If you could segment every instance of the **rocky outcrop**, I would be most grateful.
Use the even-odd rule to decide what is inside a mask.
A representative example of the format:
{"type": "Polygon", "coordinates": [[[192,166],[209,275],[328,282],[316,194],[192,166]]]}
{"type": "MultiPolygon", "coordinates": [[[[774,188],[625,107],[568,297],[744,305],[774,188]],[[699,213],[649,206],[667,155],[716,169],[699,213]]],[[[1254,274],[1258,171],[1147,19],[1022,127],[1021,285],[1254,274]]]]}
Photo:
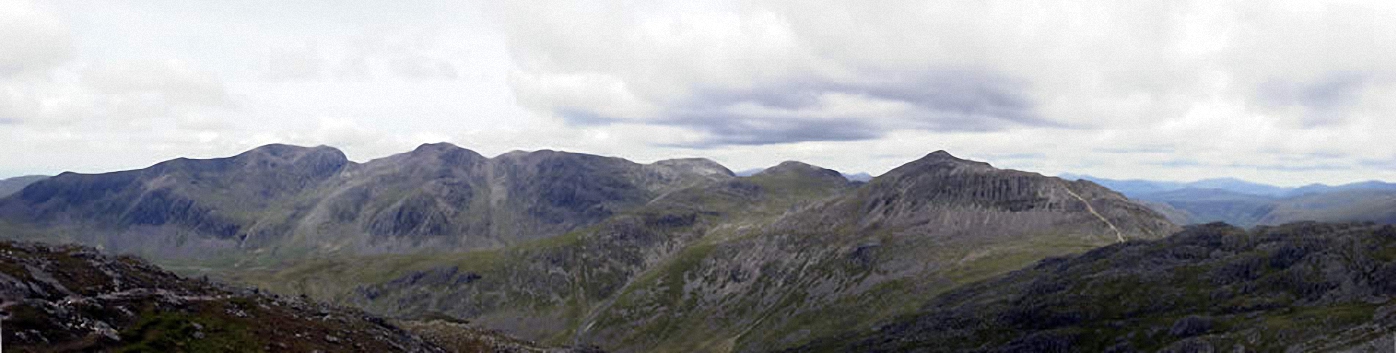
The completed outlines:
{"type": "Polygon", "coordinates": [[[1044,260],[1027,269],[955,290],[928,301],[916,312],[872,330],[823,339],[792,351],[910,351],[945,352],[1094,351],[1126,352],[1145,351],[1341,351],[1390,345],[1390,335],[1396,331],[1396,276],[1396,227],[1367,224],[1298,223],[1249,231],[1222,224],[1195,226],[1163,240],[1129,242],[1090,251],[1081,255],[1044,260]]]}
{"type": "Polygon", "coordinates": [[[109,257],[90,248],[5,242],[0,243],[0,311],[5,316],[3,338],[7,350],[28,351],[273,351],[440,352],[444,350],[379,319],[356,310],[220,286],[209,282],[180,278],[135,257],[109,257]]]}

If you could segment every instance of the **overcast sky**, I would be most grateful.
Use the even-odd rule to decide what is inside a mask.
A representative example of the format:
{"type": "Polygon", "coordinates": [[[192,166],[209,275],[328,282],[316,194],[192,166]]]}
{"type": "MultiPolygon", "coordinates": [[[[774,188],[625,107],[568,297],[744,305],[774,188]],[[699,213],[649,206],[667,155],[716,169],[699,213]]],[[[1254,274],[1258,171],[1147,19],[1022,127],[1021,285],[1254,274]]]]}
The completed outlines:
{"type": "Polygon", "coordinates": [[[624,157],[641,162],[677,157],[709,157],[737,171],[799,160],[847,172],[880,173],[938,149],[1004,167],[1054,174],[1068,172],[1116,178],[1187,180],[1227,176],[1284,185],[1396,179],[1396,13],[1392,1],[1062,1],[846,1],[671,1],[409,1],[179,1],[0,1],[0,177],[141,168],[172,157],[224,157],[267,143],[335,146],[359,162],[409,150],[422,143],[446,141],[491,156],[513,150],[553,149],[624,157]]]}

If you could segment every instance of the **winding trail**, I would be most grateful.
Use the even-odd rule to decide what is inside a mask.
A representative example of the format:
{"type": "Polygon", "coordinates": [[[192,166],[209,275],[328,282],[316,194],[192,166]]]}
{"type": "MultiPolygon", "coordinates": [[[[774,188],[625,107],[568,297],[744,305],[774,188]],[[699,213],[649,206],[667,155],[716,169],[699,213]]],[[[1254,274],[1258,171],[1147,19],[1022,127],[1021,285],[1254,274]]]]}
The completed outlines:
{"type": "Polygon", "coordinates": [[[1063,184],[1062,187],[1069,194],[1086,205],[1087,211],[1109,226],[1110,229],[1115,233],[1118,242],[1122,243],[1125,242],[1125,238],[1123,237],[1122,233],[1113,223],[1096,211],[1090,203],[1072,190],[1067,185],[1063,184]]]}

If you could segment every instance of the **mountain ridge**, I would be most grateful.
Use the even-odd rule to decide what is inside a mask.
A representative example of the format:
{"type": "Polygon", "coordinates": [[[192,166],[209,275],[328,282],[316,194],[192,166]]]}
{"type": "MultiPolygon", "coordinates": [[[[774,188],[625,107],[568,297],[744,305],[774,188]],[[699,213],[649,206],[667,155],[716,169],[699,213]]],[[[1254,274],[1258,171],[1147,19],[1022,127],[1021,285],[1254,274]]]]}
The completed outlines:
{"type": "Polygon", "coordinates": [[[28,188],[18,197],[0,199],[0,220],[12,222],[31,211],[67,238],[121,251],[181,248],[221,254],[196,261],[157,259],[185,271],[360,308],[375,314],[404,319],[450,318],[552,345],[596,345],[614,351],[762,351],[783,348],[850,328],[864,328],[913,309],[904,305],[1049,257],[1080,252],[1122,241],[1160,238],[1178,229],[1160,215],[1092,182],[1065,180],[958,158],[944,151],[935,151],[866,182],[852,182],[836,171],[798,162],[784,163],[744,178],[709,160],[683,159],[641,164],[617,158],[554,151],[512,152],[489,158],[451,144],[429,144],[410,151],[362,163],[343,161],[335,151],[273,146],[218,161],[180,160],[149,169],[94,176],[73,174],[28,188]],[[142,206],[166,222],[121,223],[142,206]],[[201,236],[210,223],[223,233],[201,236]],[[104,219],[105,210],[123,211],[104,219]]]}
{"type": "Polygon", "coordinates": [[[1142,202],[1169,216],[1170,220],[1180,224],[1199,224],[1219,221],[1241,226],[1274,225],[1300,221],[1346,222],[1357,221],[1369,221],[1387,224],[1396,223],[1396,216],[1388,210],[1396,208],[1396,184],[1374,181],[1360,182],[1334,186],[1315,184],[1293,188],[1284,188],[1247,182],[1236,179],[1211,179],[1190,183],[1154,182],[1139,180],[1121,180],[1099,179],[1085,176],[1067,175],[1098,182],[1125,191],[1125,195],[1142,202]]]}
{"type": "Polygon", "coordinates": [[[472,248],[495,247],[535,238],[554,236],[647,201],[654,195],[694,183],[730,178],[731,172],[717,163],[702,159],[667,160],[644,165],[617,158],[545,150],[503,154],[492,159],[448,143],[423,144],[411,151],[360,163],[349,161],[340,150],[325,146],[311,147],[271,144],[228,157],[208,159],[173,159],[141,169],[97,174],[66,173],[32,184],[11,197],[0,199],[0,221],[21,226],[27,224],[60,230],[59,238],[99,244],[119,252],[134,250],[158,258],[176,257],[199,258],[208,252],[168,245],[192,240],[198,247],[228,249],[307,248],[312,251],[412,251],[423,248],[472,248]],[[163,238],[159,241],[142,241],[141,236],[163,238]]]}

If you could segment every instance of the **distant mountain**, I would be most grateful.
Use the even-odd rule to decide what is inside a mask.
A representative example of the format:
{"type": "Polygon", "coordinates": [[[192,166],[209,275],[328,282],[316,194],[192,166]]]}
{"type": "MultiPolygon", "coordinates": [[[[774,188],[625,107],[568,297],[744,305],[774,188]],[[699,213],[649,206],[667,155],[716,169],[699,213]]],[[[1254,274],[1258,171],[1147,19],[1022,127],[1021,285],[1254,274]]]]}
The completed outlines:
{"type": "Polygon", "coordinates": [[[37,181],[47,178],[49,176],[35,175],[25,176],[16,177],[0,180],[0,198],[10,195],[37,181]]]}
{"type": "Polygon", "coordinates": [[[843,174],[845,178],[851,181],[860,182],[867,182],[872,180],[873,176],[866,172],[861,172],[854,174],[843,174]]]}
{"type": "Polygon", "coordinates": [[[1133,199],[1141,201],[1180,224],[1200,224],[1219,221],[1240,226],[1275,225],[1297,221],[1370,221],[1382,223],[1396,222],[1391,210],[1396,207],[1396,184],[1372,181],[1333,186],[1316,184],[1295,188],[1284,188],[1232,179],[1211,179],[1188,183],[1161,182],[1138,180],[1109,180],[1077,175],[1066,175],[1080,179],[1091,180],[1120,191],[1133,199]]]}
{"type": "Polygon", "coordinates": [[[797,162],[786,162],[751,176],[706,182],[660,195],[641,206],[565,235],[498,249],[456,253],[338,257],[309,260],[272,271],[230,271],[216,274],[289,294],[302,294],[360,307],[379,314],[409,318],[442,314],[545,343],[583,343],[621,352],[680,351],[761,351],[784,348],[829,333],[871,328],[875,322],[914,310],[909,303],[1049,257],[1079,252],[1124,240],[1160,238],[1178,229],[1160,215],[1088,180],[1071,182],[1034,173],[999,169],[937,151],[862,184],[851,183],[836,171],[797,162]]]}
{"type": "Polygon", "coordinates": [[[898,317],[870,330],[848,330],[844,334],[818,339],[791,352],[1153,352],[1376,352],[1390,350],[1396,327],[1396,284],[1396,227],[1371,225],[1300,223],[1279,227],[1263,227],[1250,232],[1220,224],[1197,226],[1163,240],[1131,242],[1093,250],[1080,255],[1045,260],[1025,269],[966,286],[917,304],[916,313],[898,317]]]}
{"type": "Polygon", "coordinates": [[[766,168],[754,168],[752,169],[748,169],[735,172],[734,175],[744,177],[751,176],[761,172],[766,168]]]}
{"type": "Polygon", "coordinates": [[[1308,194],[1352,190],[1396,190],[1396,184],[1373,180],[1333,186],[1322,184],[1313,184],[1292,188],[1288,188],[1252,182],[1234,178],[1221,178],[1207,179],[1191,182],[1154,181],[1137,179],[1121,180],[1095,177],[1088,175],[1065,173],[1059,177],[1073,180],[1078,179],[1089,180],[1120,192],[1132,198],[1163,192],[1184,189],[1214,189],[1243,194],[1281,198],[1301,196],[1308,194]]]}
{"type": "Polygon", "coordinates": [[[347,160],[341,151],[329,147],[263,146],[233,157],[203,160],[175,159],[143,169],[101,174],[66,173],[36,182],[0,202],[0,225],[14,228],[21,237],[81,242],[121,253],[139,253],[159,259],[241,258],[250,253],[269,258],[308,252],[368,253],[458,250],[497,247],[563,234],[644,204],[656,196],[696,183],[733,178],[731,171],[711,161],[696,159],[670,160],[643,165],[616,158],[548,151],[507,153],[492,159],[450,144],[428,144],[409,152],[358,164],[347,160]]]}

